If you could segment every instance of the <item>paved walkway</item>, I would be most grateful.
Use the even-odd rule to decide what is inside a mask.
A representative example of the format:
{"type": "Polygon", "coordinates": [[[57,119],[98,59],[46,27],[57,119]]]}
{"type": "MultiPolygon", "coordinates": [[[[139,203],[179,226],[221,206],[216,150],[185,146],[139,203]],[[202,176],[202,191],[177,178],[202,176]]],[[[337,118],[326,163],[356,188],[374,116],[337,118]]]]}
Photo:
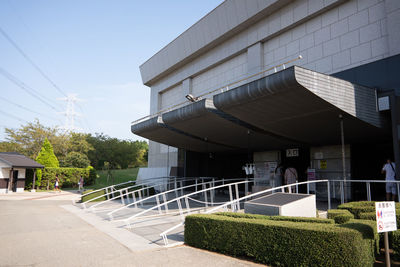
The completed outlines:
{"type": "Polygon", "coordinates": [[[136,236],[124,229],[116,227],[111,230],[97,221],[90,221],[90,213],[85,219],[82,213],[71,205],[71,200],[76,199],[78,195],[68,192],[57,193],[40,192],[36,193],[18,193],[7,195],[0,195],[0,266],[128,266],[258,266],[257,264],[185,246],[170,248],[164,248],[136,236]]]}

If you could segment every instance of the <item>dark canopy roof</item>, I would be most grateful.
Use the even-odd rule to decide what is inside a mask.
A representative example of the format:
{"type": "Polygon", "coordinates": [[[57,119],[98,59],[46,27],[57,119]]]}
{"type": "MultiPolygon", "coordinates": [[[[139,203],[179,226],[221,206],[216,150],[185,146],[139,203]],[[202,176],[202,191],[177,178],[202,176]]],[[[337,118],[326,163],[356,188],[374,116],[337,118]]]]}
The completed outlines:
{"type": "Polygon", "coordinates": [[[11,167],[28,168],[44,168],[44,166],[29,158],[28,158],[21,154],[14,152],[0,152],[0,161],[1,161],[5,163],[11,167]]]}
{"type": "Polygon", "coordinates": [[[154,141],[189,150],[196,151],[218,152],[222,150],[227,152],[243,150],[247,148],[253,150],[264,150],[283,149],[289,146],[331,145],[340,143],[340,122],[339,115],[343,116],[346,142],[363,142],[390,137],[390,133],[386,118],[376,111],[375,93],[373,89],[361,86],[330,76],[299,67],[294,66],[289,68],[216,95],[211,99],[206,99],[181,107],[158,116],[132,125],[131,129],[133,133],[154,141]]]}

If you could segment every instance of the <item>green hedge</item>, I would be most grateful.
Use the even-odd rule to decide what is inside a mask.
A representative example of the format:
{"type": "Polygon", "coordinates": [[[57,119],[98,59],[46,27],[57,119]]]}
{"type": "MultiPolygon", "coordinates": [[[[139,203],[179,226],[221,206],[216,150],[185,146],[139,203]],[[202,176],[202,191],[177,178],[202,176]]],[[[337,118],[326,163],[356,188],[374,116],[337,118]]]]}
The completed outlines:
{"type": "Polygon", "coordinates": [[[78,182],[82,176],[84,180],[84,186],[92,184],[95,180],[96,174],[95,170],[91,167],[85,168],[49,168],[45,167],[40,175],[42,177],[38,177],[39,187],[44,189],[48,186],[50,190],[54,189],[56,177],[57,174],[59,178],[59,187],[70,188],[74,188],[78,187],[78,182]]]}
{"type": "MultiPolygon", "coordinates": [[[[342,204],[338,206],[338,209],[344,209],[349,211],[354,215],[356,219],[361,219],[361,214],[368,213],[369,215],[363,215],[365,218],[365,216],[369,216],[373,212],[374,214],[375,210],[375,201],[358,201],[356,202],[351,202],[342,204]]],[[[396,202],[395,204],[396,208],[396,213],[400,213],[400,203],[396,202]],[[399,212],[397,212],[398,209],[399,212]]]]}
{"type": "Polygon", "coordinates": [[[369,221],[352,222],[340,225],[325,223],[317,223],[282,221],[251,218],[240,218],[232,216],[212,215],[191,215],[186,217],[185,224],[185,242],[192,246],[235,256],[244,256],[252,258],[261,263],[280,266],[374,266],[376,237],[369,221]]]}
{"type": "Polygon", "coordinates": [[[299,222],[320,223],[334,224],[334,220],[321,218],[296,217],[282,216],[271,216],[252,214],[239,213],[227,212],[220,212],[214,214],[217,215],[230,217],[237,218],[258,219],[263,219],[279,221],[286,221],[299,222]]]}
{"type": "Polygon", "coordinates": [[[333,210],[328,210],[328,218],[330,219],[334,219],[335,223],[340,224],[346,223],[352,219],[354,219],[354,215],[347,210],[343,209],[331,209],[333,210]]]}
{"type": "Polygon", "coordinates": [[[398,260],[400,259],[400,230],[392,232],[392,245],[394,257],[398,260]]]}

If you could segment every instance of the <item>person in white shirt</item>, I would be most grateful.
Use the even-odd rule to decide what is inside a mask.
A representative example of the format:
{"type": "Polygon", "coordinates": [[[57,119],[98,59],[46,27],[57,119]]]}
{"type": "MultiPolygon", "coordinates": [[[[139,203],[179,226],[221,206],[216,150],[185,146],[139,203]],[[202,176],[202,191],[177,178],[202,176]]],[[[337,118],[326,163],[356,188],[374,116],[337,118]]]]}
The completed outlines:
{"type": "MultiPolygon", "coordinates": [[[[298,179],[298,174],[296,169],[292,167],[288,167],[285,171],[284,176],[284,181],[285,185],[292,184],[292,183],[296,183],[298,179]]],[[[289,193],[295,193],[295,186],[290,186],[292,187],[288,187],[289,193]]]]}
{"type": "MultiPolygon", "coordinates": [[[[381,173],[386,175],[386,181],[394,181],[396,178],[395,167],[395,163],[391,162],[391,159],[387,159],[387,163],[383,166],[381,173]]],[[[396,183],[391,183],[387,182],[386,185],[386,200],[389,201],[391,200],[394,201],[396,200],[397,192],[397,188],[396,183]]]]}

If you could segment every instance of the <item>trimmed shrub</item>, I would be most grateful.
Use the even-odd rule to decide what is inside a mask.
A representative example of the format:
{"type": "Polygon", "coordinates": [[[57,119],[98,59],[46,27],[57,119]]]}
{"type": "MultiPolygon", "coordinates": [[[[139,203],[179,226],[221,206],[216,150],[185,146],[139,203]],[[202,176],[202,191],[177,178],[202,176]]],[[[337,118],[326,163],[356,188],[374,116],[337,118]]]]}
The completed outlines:
{"type": "Polygon", "coordinates": [[[87,169],[89,170],[89,174],[87,180],[84,180],[84,185],[91,185],[95,184],[96,180],[98,177],[96,170],[91,166],[88,166],[87,169]]]}
{"type": "Polygon", "coordinates": [[[334,219],[335,223],[340,224],[346,223],[352,219],[354,219],[354,215],[347,210],[342,209],[331,209],[333,210],[328,210],[328,218],[330,219],[334,219]]]}
{"type": "Polygon", "coordinates": [[[359,219],[360,217],[360,213],[373,212],[375,212],[375,202],[371,201],[361,201],[357,202],[351,202],[342,204],[338,206],[338,209],[344,209],[349,211],[354,215],[356,219],[359,219]]]}
{"type": "MultiPolygon", "coordinates": [[[[338,206],[338,209],[343,209],[348,210],[354,215],[356,219],[361,219],[361,214],[363,213],[367,213],[370,215],[363,215],[364,217],[367,216],[371,217],[371,213],[375,213],[375,201],[359,201],[357,202],[351,202],[342,204],[338,206]]],[[[396,208],[396,214],[400,214],[397,210],[399,210],[400,212],[400,203],[396,202],[395,205],[396,208]]]]}
{"type": "Polygon", "coordinates": [[[262,219],[280,221],[304,222],[315,223],[321,223],[334,224],[334,221],[330,219],[318,218],[299,217],[279,216],[272,216],[253,214],[238,213],[230,212],[220,212],[214,214],[217,215],[230,217],[237,218],[258,219],[262,219]]]}
{"type": "Polygon", "coordinates": [[[400,259],[400,230],[398,230],[393,232],[392,233],[392,243],[393,253],[396,260],[400,259]]]}
{"type": "Polygon", "coordinates": [[[76,187],[78,186],[78,182],[81,176],[83,177],[86,182],[89,176],[89,169],[85,168],[49,168],[45,167],[42,172],[42,176],[40,182],[40,187],[47,188],[48,184],[50,190],[54,188],[56,177],[57,174],[59,178],[59,184],[60,188],[65,187],[65,188],[76,187]]]}
{"type": "Polygon", "coordinates": [[[363,227],[361,222],[339,225],[324,223],[314,223],[283,221],[249,218],[236,218],[231,216],[213,215],[190,215],[185,218],[185,242],[192,246],[235,256],[243,256],[250,257],[261,263],[280,266],[372,266],[374,262],[375,251],[373,245],[375,241],[368,224],[363,227]]]}

